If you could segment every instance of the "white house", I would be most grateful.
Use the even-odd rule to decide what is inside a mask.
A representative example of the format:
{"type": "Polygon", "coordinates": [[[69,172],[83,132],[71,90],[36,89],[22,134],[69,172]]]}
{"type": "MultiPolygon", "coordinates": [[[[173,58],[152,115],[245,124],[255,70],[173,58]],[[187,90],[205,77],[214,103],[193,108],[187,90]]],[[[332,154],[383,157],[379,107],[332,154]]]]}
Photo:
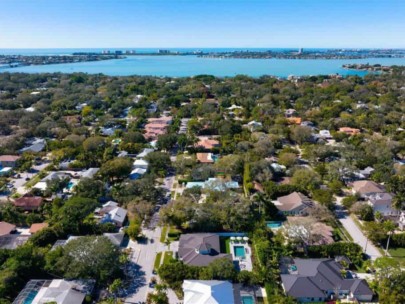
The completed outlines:
{"type": "Polygon", "coordinates": [[[377,193],[370,195],[368,198],[368,204],[373,207],[374,212],[379,212],[384,216],[396,216],[400,215],[400,211],[393,208],[392,205],[392,195],[388,193],[377,193]]]}
{"type": "Polygon", "coordinates": [[[325,139],[332,139],[332,136],[329,130],[320,130],[319,133],[319,137],[325,139]]]}
{"type": "Polygon", "coordinates": [[[231,304],[235,303],[233,286],[230,282],[226,281],[208,280],[186,280],[183,282],[184,300],[184,304],[231,304]]]}
{"type": "Polygon", "coordinates": [[[118,206],[118,203],[111,201],[110,201],[105,204],[104,204],[102,208],[96,208],[95,213],[96,217],[100,218],[100,222],[103,223],[114,223],[117,227],[122,227],[126,219],[127,215],[127,210],[122,208],[118,206]]]}
{"type": "Polygon", "coordinates": [[[132,170],[129,176],[129,177],[131,180],[135,180],[138,179],[144,175],[147,171],[146,169],[137,168],[133,170],[132,170]]]}
{"type": "Polygon", "coordinates": [[[148,162],[142,159],[137,159],[133,164],[133,168],[136,169],[143,169],[147,170],[148,168],[148,164],[149,166],[148,162]]]}

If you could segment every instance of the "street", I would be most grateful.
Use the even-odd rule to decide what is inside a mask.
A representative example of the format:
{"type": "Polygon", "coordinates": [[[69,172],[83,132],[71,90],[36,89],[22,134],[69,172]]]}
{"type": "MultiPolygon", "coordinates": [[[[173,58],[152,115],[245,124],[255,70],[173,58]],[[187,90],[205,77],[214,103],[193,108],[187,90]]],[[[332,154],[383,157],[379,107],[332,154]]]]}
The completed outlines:
{"type": "Polygon", "coordinates": [[[162,228],[158,227],[154,230],[144,229],[143,232],[147,240],[143,243],[130,241],[128,248],[131,248],[133,253],[131,257],[131,260],[135,266],[132,274],[133,278],[130,290],[131,292],[125,300],[125,303],[145,303],[148,292],[154,291],[149,287],[149,283],[153,275],[152,273],[157,252],[164,251],[166,246],[159,241],[162,228]]]}
{"type": "Polygon", "coordinates": [[[336,209],[336,213],[339,220],[343,226],[353,239],[353,242],[361,246],[366,255],[368,255],[373,261],[377,258],[382,256],[380,252],[367,238],[364,234],[358,227],[352,218],[348,215],[347,211],[343,210],[341,203],[342,198],[338,196],[336,202],[337,204],[336,209]]]}

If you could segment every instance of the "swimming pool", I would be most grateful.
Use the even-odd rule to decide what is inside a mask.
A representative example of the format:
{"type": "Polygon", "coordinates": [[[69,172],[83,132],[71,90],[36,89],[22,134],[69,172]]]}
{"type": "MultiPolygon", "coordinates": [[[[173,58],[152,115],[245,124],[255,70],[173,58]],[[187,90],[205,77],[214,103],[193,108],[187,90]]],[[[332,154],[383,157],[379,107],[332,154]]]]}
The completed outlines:
{"type": "Polygon", "coordinates": [[[26,297],[23,303],[24,304],[31,304],[34,299],[38,293],[38,291],[37,290],[33,290],[31,291],[30,291],[28,295],[26,297]]]}
{"type": "Polygon", "coordinates": [[[266,223],[266,226],[271,229],[277,229],[281,227],[282,226],[282,222],[280,221],[270,221],[266,223]]]}
{"type": "Polygon", "coordinates": [[[246,296],[241,296],[242,304],[254,304],[255,302],[253,296],[249,295],[244,295],[246,296]]]}
{"type": "Polygon", "coordinates": [[[71,190],[74,186],[75,184],[73,182],[69,182],[66,188],[69,190],[71,190]]]}
{"type": "Polygon", "coordinates": [[[243,257],[244,259],[245,255],[245,250],[244,246],[234,246],[234,255],[237,257],[243,257]]]}

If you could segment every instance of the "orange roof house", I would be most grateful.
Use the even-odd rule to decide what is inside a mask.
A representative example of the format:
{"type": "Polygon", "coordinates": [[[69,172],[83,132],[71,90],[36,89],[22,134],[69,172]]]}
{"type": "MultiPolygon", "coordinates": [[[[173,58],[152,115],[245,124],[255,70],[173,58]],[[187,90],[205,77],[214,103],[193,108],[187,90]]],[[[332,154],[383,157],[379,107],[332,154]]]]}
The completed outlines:
{"type": "Polygon", "coordinates": [[[218,140],[206,138],[199,138],[199,140],[196,144],[196,145],[194,146],[203,148],[207,150],[211,150],[212,149],[220,146],[220,142],[218,140]]]}
{"type": "Polygon", "coordinates": [[[213,157],[212,153],[197,153],[196,156],[197,160],[201,163],[214,163],[213,157]]]}
{"type": "Polygon", "coordinates": [[[31,225],[29,232],[32,234],[34,234],[39,231],[43,229],[48,227],[50,225],[47,223],[35,223],[31,225]]]}
{"type": "Polygon", "coordinates": [[[362,131],[359,129],[347,127],[341,127],[340,129],[339,127],[339,132],[341,132],[345,133],[349,135],[355,135],[360,133],[362,131]]]}
{"type": "Polygon", "coordinates": [[[25,211],[32,211],[36,210],[40,207],[43,202],[43,198],[38,196],[25,196],[17,199],[13,202],[13,205],[24,210],[25,211]]]}
{"type": "Polygon", "coordinates": [[[290,117],[286,118],[289,124],[293,124],[300,125],[302,121],[302,118],[300,117],[290,117]]]}

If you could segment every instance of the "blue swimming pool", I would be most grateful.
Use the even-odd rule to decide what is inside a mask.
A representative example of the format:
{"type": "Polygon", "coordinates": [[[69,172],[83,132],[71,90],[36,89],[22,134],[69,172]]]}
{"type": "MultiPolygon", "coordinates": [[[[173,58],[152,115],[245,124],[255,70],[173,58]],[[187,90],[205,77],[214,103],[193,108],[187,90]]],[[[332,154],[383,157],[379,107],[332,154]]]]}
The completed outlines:
{"type": "Polygon", "coordinates": [[[244,259],[245,255],[245,250],[244,246],[234,246],[234,255],[237,257],[243,257],[244,259]]]}
{"type": "Polygon", "coordinates": [[[31,304],[34,299],[36,296],[38,292],[37,290],[33,290],[29,292],[29,293],[24,300],[23,304],[31,304]]]}
{"type": "Polygon", "coordinates": [[[71,190],[74,186],[75,184],[73,182],[69,182],[66,188],[69,190],[71,190]]]}
{"type": "Polygon", "coordinates": [[[255,302],[253,296],[249,295],[245,295],[247,296],[241,296],[242,304],[254,304],[255,302]]]}
{"type": "Polygon", "coordinates": [[[276,229],[281,227],[282,226],[282,222],[280,221],[270,221],[266,223],[266,226],[271,229],[276,229]]]}

